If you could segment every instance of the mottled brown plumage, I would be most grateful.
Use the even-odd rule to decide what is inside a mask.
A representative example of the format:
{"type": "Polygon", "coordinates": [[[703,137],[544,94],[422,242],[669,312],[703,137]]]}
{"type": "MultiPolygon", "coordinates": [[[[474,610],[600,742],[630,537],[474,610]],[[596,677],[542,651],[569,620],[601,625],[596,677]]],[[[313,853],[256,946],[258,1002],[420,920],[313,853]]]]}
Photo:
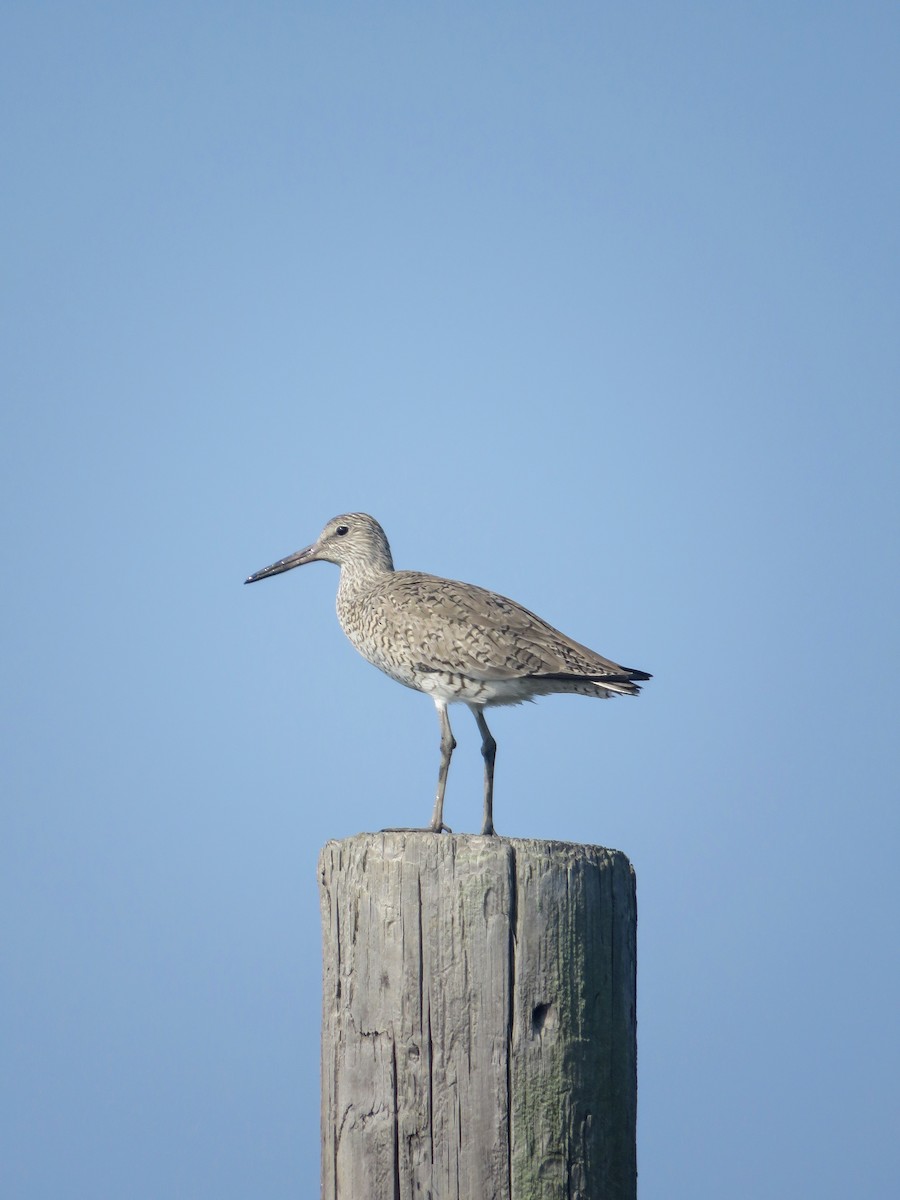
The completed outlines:
{"type": "Polygon", "coordinates": [[[485,771],[483,834],[493,834],[492,799],[495,744],[483,716],[484,707],[517,703],[551,693],[573,693],[601,698],[639,693],[638,681],[651,678],[646,672],[623,667],[571,639],[516,602],[479,587],[413,571],[395,571],[387,538],[378,522],[366,514],[354,513],[332,518],[314,544],[248,577],[247,584],[313,561],[330,561],[341,567],[336,609],[342,628],[357,650],[369,661],[401,684],[429,694],[437,707],[441,728],[441,761],[434,812],[429,828],[437,832],[444,828],[442,816],[445,787],[454,741],[447,712],[448,703],[463,702],[472,710],[481,732],[485,771]]]}

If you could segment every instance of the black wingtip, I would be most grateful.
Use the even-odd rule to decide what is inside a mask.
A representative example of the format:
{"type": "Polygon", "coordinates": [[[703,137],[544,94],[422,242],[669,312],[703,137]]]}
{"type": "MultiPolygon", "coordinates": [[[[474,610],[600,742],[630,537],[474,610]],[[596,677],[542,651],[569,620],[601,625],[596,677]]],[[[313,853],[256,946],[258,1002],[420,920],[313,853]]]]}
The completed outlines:
{"type": "Polygon", "coordinates": [[[632,685],[636,694],[640,689],[637,682],[649,680],[653,677],[648,673],[627,668],[623,668],[615,673],[599,673],[595,674],[567,672],[537,673],[524,677],[545,681],[552,681],[557,680],[570,683],[580,682],[593,684],[598,686],[625,687],[632,685]]]}

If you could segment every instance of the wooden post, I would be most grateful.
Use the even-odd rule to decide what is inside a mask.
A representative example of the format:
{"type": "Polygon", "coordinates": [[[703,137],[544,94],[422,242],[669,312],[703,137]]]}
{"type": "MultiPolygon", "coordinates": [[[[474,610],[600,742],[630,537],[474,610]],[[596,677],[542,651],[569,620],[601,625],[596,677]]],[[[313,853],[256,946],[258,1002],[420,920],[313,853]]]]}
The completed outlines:
{"type": "Polygon", "coordinates": [[[328,842],[318,859],[324,942],[322,1062],[322,1200],[633,1200],[636,1194],[635,884],[633,870],[624,854],[598,847],[543,841],[392,831],[328,842]]]}

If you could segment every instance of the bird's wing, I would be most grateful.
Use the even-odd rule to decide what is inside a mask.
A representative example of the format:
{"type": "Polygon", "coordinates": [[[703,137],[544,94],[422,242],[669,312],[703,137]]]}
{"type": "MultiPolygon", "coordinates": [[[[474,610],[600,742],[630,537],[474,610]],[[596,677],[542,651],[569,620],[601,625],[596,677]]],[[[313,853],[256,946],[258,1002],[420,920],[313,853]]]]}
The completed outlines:
{"type": "Polygon", "coordinates": [[[367,605],[404,645],[404,654],[414,656],[418,665],[427,670],[461,673],[475,680],[496,680],[526,677],[591,678],[628,675],[627,669],[579,644],[512,600],[475,586],[411,572],[398,572],[392,576],[392,586],[368,598],[367,605]]]}

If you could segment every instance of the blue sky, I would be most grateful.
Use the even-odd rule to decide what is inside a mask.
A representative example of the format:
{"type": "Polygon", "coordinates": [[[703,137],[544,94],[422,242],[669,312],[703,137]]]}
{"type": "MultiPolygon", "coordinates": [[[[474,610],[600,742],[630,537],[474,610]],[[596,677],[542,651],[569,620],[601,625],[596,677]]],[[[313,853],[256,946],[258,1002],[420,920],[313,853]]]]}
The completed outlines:
{"type": "MultiPolygon", "coordinates": [[[[898,9],[890,4],[386,5],[8,3],[0,20],[2,280],[3,789],[0,885],[3,919],[2,1193],[17,1200],[286,1197],[317,1195],[320,933],[314,861],[327,839],[428,819],[439,754],[433,705],[370,669],[343,639],[333,612],[337,570],[321,564],[243,589],[246,574],[311,541],[334,513],[368,510],[387,528],[397,564],[469,580],[514,597],[599,652],[654,673],[640,700],[599,704],[567,696],[497,713],[496,823],[501,833],[606,844],[632,857],[639,890],[639,1156],[642,1199],[893,1196],[898,1172],[898,593],[898,9]]],[[[480,819],[480,739],[463,709],[445,809],[453,829],[476,830],[480,819]]]]}

